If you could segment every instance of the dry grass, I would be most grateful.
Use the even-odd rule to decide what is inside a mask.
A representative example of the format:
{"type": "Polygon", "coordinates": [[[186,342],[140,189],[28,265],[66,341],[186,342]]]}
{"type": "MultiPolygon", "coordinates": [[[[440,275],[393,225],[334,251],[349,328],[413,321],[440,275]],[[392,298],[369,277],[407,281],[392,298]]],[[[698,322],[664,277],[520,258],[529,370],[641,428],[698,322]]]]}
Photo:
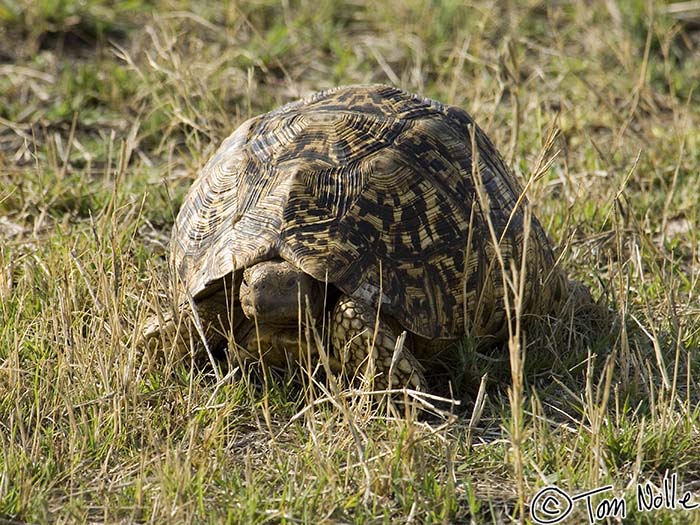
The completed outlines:
{"type": "MultiPolygon", "coordinates": [[[[174,522],[445,523],[530,522],[529,503],[538,489],[551,483],[575,494],[607,484],[628,500],[628,522],[700,523],[700,511],[636,511],[636,484],[678,473],[680,487],[700,496],[698,349],[700,321],[697,240],[700,150],[699,36],[692,26],[677,21],[661,6],[641,1],[478,3],[407,1],[397,5],[366,2],[252,2],[196,5],[166,0],[109,3],[44,0],[0,5],[0,523],[174,522]],[[466,108],[477,119],[528,186],[528,196],[572,277],[584,282],[607,313],[565,311],[540,331],[512,337],[508,349],[482,356],[464,343],[463,403],[452,418],[394,417],[362,395],[351,396],[287,376],[231,373],[219,380],[187,363],[171,361],[150,372],[135,339],[155,305],[167,305],[165,257],[169,229],[187,186],[220,141],[243,119],[316,89],[353,82],[387,82],[466,108]]],[[[585,506],[579,502],[568,524],[586,520],[585,506]]]]}

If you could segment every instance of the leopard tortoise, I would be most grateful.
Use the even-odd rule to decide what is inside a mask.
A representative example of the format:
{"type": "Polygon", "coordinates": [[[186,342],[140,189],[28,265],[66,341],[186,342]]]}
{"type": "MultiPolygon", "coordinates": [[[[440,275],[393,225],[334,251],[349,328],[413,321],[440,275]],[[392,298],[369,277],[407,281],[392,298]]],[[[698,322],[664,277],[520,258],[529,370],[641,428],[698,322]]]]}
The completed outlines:
{"type": "Polygon", "coordinates": [[[534,215],[526,228],[527,202],[513,176],[487,136],[464,110],[383,85],[354,85],[320,92],[244,122],[220,147],[201,172],[186,197],[176,221],[171,244],[171,266],[179,284],[196,308],[209,346],[226,347],[237,356],[282,366],[305,355],[318,356],[316,345],[308,345],[303,324],[314,319],[314,326],[330,335],[329,355],[333,371],[355,376],[371,374],[376,388],[402,385],[426,390],[424,360],[467,333],[483,346],[502,342],[507,332],[504,274],[523,264],[527,274],[520,308],[525,315],[549,313],[567,295],[567,281],[557,266],[545,234],[534,215]],[[408,332],[403,345],[395,345],[402,331],[408,332]]]}

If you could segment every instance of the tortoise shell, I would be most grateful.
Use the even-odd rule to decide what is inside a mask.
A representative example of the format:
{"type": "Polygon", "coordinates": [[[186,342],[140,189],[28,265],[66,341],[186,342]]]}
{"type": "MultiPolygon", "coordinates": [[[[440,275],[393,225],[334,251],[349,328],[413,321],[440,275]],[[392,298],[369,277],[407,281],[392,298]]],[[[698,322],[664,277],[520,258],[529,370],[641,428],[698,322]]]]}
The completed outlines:
{"type": "Polygon", "coordinates": [[[456,337],[468,332],[476,336],[503,333],[505,320],[503,266],[509,274],[513,265],[519,269],[524,256],[526,273],[522,311],[537,313],[546,310],[565,294],[565,285],[542,227],[534,216],[526,220],[527,200],[521,197],[521,189],[492,143],[464,110],[384,85],[357,85],[320,92],[244,122],[220,147],[203,169],[187,195],[177,219],[173,237],[171,263],[182,284],[195,299],[231,273],[272,258],[283,258],[319,281],[333,285],[351,297],[376,305],[413,333],[428,339],[456,337]]]}

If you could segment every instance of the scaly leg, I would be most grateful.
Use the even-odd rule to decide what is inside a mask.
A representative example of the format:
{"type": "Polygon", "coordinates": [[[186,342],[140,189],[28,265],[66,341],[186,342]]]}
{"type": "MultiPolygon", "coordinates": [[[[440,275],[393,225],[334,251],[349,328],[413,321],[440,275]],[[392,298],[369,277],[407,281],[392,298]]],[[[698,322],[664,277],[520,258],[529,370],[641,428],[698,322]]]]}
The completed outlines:
{"type": "Polygon", "coordinates": [[[339,299],[334,310],[331,331],[332,344],[339,360],[343,365],[346,375],[353,376],[374,371],[373,383],[375,388],[379,389],[407,387],[423,391],[427,390],[426,380],[423,374],[423,367],[413,355],[406,344],[392,366],[397,338],[388,324],[380,318],[373,347],[376,319],[371,308],[359,301],[344,295],[339,299]]]}

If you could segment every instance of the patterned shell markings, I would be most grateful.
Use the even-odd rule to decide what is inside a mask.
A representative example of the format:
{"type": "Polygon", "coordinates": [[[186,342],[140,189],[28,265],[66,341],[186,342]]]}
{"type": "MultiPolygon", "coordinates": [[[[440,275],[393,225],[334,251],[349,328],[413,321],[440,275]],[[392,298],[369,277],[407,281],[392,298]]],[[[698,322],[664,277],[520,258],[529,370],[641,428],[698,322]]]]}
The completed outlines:
{"type": "MultiPolygon", "coordinates": [[[[350,295],[377,304],[381,288],[382,310],[394,316],[404,327],[425,338],[451,338],[465,333],[465,318],[474,335],[491,334],[503,328],[502,281],[486,219],[487,213],[499,238],[504,257],[520,263],[523,240],[523,202],[513,211],[521,191],[492,144],[465,111],[386,86],[349,86],[315,94],[244,122],[223,144],[207,164],[187,196],[177,220],[172,250],[172,263],[189,292],[195,297],[213,282],[233,271],[279,255],[318,280],[331,283],[350,295]],[[479,161],[478,169],[488,203],[480,203],[472,173],[472,132],[479,161]],[[466,246],[471,220],[471,245],[466,246]]],[[[527,254],[526,310],[547,302],[545,283],[555,263],[545,235],[533,216],[527,254]]]]}

